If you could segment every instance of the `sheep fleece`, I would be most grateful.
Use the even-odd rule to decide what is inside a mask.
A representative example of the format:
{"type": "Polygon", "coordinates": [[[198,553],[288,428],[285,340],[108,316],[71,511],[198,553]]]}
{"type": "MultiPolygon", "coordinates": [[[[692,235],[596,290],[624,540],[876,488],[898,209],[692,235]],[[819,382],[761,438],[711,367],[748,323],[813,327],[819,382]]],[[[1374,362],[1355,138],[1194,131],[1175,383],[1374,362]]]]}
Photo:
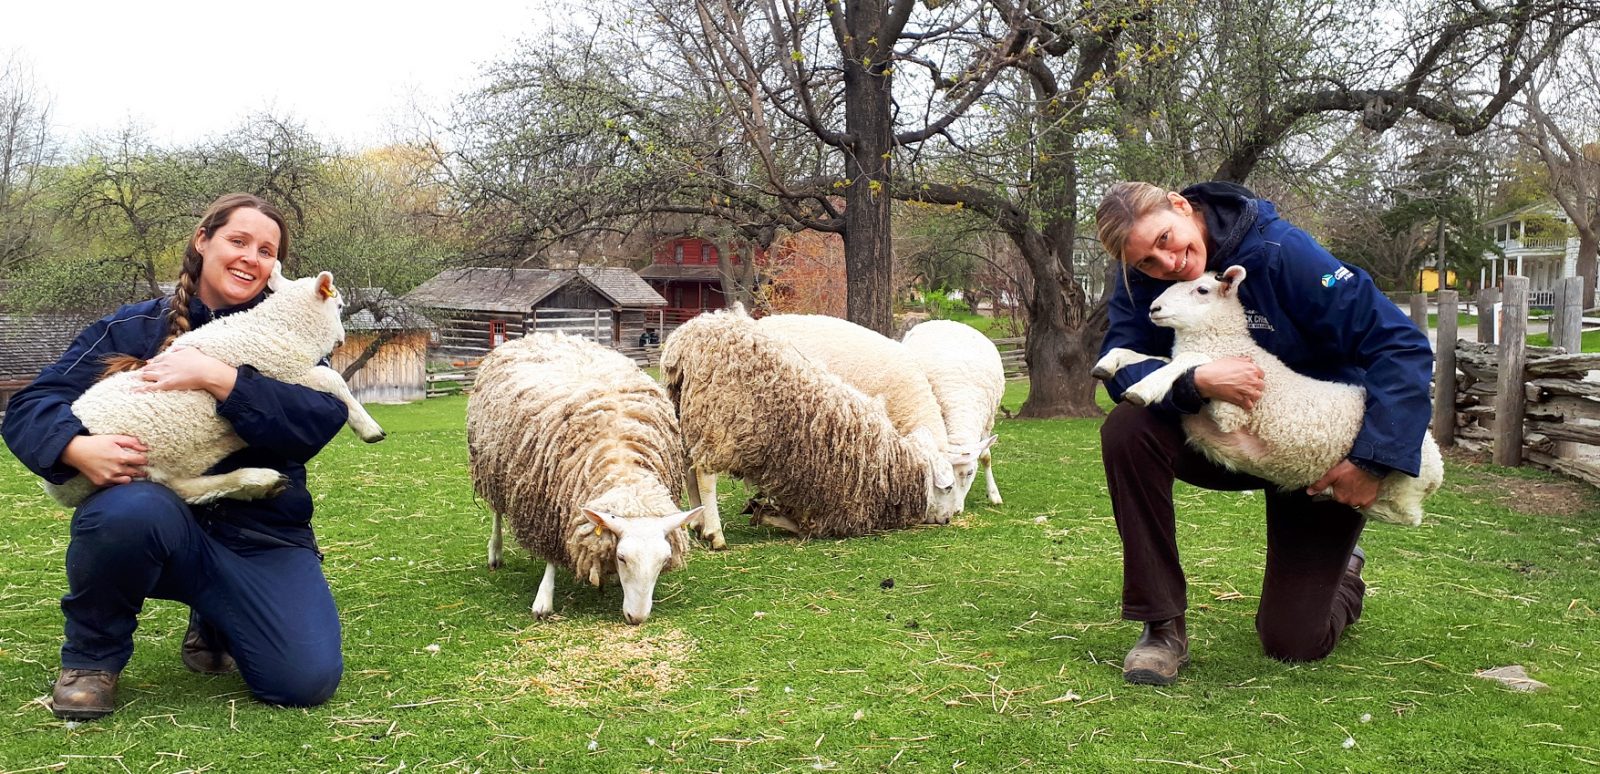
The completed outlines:
{"type": "Polygon", "coordinates": [[[788,345],[760,331],[743,311],[725,311],[698,316],[681,326],[666,342],[662,356],[662,374],[677,406],[690,458],[705,472],[724,472],[742,479],[776,499],[806,536],[845,537],[910,526],[922,522],[927,508],[929,471],[910,443],[900,438],[882,407],[835,376],[816,367],[788,345]]]}
{"type": "MultiPolygon", "coordinates": [[[[605,510],[619,516],[666,515],[678,511],[674,494],[683,484],[686,469],[681,438],[667,394],[629,358],[586,340],[555,333],[538,333],[497,346],[482,362],[468,407],[467,432],[474,490],[510,523],[512,534],[527,551],[571,570],[578,579],[599,585],[615,572],[615,534],[596,530],[580,510],[580,505],[605,510]]],[[[679,568],[689,543],[683,529],[668,534],[674,556],[667,569],[679,568]]]]}

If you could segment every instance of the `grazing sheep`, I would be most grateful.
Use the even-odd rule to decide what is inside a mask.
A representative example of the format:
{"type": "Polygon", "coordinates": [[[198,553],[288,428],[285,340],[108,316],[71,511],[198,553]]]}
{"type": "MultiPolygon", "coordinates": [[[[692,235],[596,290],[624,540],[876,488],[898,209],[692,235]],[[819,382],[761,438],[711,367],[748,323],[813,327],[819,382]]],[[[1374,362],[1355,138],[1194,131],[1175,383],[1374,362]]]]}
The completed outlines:
{"type": "MultiPolygon", "coordinates": [[[[90,433],[132,435],[148,445],[146,472],[149,480],[169,487],[188,503],[201,504],[224,498],[249,500],[275,497],[288,482],[281,472],[268,468],[243,468],[223,474],[204,475],[207,470],[246,445],[218,413],[216,400],[203,390],[144,390],[145,380],[135,371],[123,371],[99,381],[72,403],[72,410],[90,433]]],[[[348,408],[348,424],[357,435],[369,443],[384,439],[384,431],[356,400],[339,374],[328,367],[316,365],[345,338],[340,315],[344,303],[328,272],[294,281],[284,280],[275,261],[268,285],[273,293],[253,308],[214,320],[173,340],[172,348],[191,347],[234,367],[247,364],[273,379],[305,386],[337,396],[348,408]]],[[[45,490],[61,505],[74,508],[96,488],[81,474],[60,485],[44,483],[45,490]]]]}
{"type": "Polygon", "coordinates": [[[662,570],[680,568],[688,542],[681,527],[700,510],[679,511],[674,495],[685,476],[683,442],[664,390],[627,357],[582,338],[555,333],[539,333],[498,346],[482,361],[468,406],[467,429],[473,486],[495,513],[488,549],[489,567],[501,566],[503,520],[509,520],[515,540],[547,563],[531,612],[540,619],[552,614],[556,565],[569,569],[578,579],[600,587],[609,578],[619,578],[623,589],[623,615],[629,624],[641,624],[651,613],[654,588],[662,570]]]}
{"type": "Polygon", "coordinates": [[[925,373],[942,413],[952,448],[982,448],[977,466],[957,467],[957,493],[963,504],[975,480],[978,466],[985,472],[988,501],[999,506],[1003,501],[994,478],[991,449],[995,417],[1006,386],[1003,362],[993,342],[971,326],[948,320],[930,320],[912,327],[902,339],[925,373]]]}
{"type": "Polygon", "coordinates": [[[740,308],[695,317],[675,331],[664,344],[661,364],[664,381],[675,405],[697,478],[690,494],[706,505],[708,522],[716,519],[714,473],[725,472],[740,478],[777,501],[783,515],[758,517],[769,524],[802,536],[852,536],[907,527],[929,520],[937,488],[921,441],[899,435],[880,399],[872,399],[801,356],[792,346],[764,333],[740,308]]]}
{"type": "MultiPolygon", "coordinates": [[[[1362,425],[1365,408],[1365,389],[1358,385],[1322,381],[1297,373],[1252,340],[1237,290],[1246,278],[1245,268],[1232,265],[1220,276],[1209,274],[1171,286],[1151,305],[1151,321],[1177,331],[1171,362],[1153,372],[1124,392],[1124,398],[1136,405],[1148,405],[1165,397],[1178,377],[1189,369],[1222,357],[1247,356],[1266,373],[1263,395],[1251,411],[1223,401],[1211,401],[1201,413],[1184,417],[1183,425],[1191,444],[1216,463],[1266,479],[1287,489],[1310,487],[1347,455],[1362,425]]],[[[1379,520],[1414,526],[1422,522],[1422,501],[1443,483],[1442,457],[1431,435],[1423,436],[1421,474],[1416,478],[1393,470],[1382,480],[1377,500],[1365,511],[1379,520]]],[[[1126,365],[1149,358],[1145,355],[1120,348],[1107,352],[1092,373],[1104,380],[1126,365]]]]}
{"type": "Polygon", "coordinates": [[[857,324],[832,316],[783,314],[764,317],[756,321],[756,329],[792,345],[803,357],[870,397],[881,398],[898,433],[915,441],[933,471],[937,486],[929,512],[931,523],[946,524],[951,516],[961,511],[967,489],[958,485],[963,478],[970,484],[974,477],[980,456],[988,447],[976,437],[970,446],[953,446],[949,439],[941,407],[924,371],[912,352],[904,345],[857,324]]]}

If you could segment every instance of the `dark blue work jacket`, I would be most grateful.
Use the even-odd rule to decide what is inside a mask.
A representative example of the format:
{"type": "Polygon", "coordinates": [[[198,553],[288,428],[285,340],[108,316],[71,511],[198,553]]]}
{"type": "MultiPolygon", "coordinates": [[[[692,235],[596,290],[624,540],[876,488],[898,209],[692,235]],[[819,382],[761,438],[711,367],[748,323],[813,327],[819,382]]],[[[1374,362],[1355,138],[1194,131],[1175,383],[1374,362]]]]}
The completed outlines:
{"type": "MultiPolygon", "coordinates": [[[[238,367],[236,383],[228,398],[217,405],[217,412],[248,445],[215,465],[210,472],[223,473],[246,467],[267,467],[283,472],[291,481],[286,491],[273,498],[253,501],[226,500],[194,508],[197,518],[221,521],[298,545],[315,547],[310,524],[314,506],[306,485],[306,463],[336,435],[347,419],[347,408],[333,395],[263,376],[248,364],[238,367]]],[[[78,473],[59,459],[71,438],[88,432],[71,410],[71,404],[98,380],[105,355],[123,354],[149,360],[168,333],[167,298],[127,305],[85,329],[56,363],[44,369],[36,380],[10,399],[0,431],[8,448],[26,467],[52,483],[63,483],[78,473]]],[[[213,311],[194,298],[188,311],[192,329],[213,320],[213,311]]],[[[245,304],[216,311],[215,316],[224,316],[255,306],[265,294],[245,304]]]]}
{"type": "MultiPolygon", "coordinates": [[[[1379,290],[1363,270],[1338,261],[1309,235],[1281,219],[1269,200],[1244,200],[1254,217],[1226,239],[1223,250],[1208,250],[1207,271],[1218,271],[1241,264],[1248,272],[1239,292],[1253,340],[1297,372],[1318,379],[1364,385],[1366,392],[1366,411],[1363,425],[1347,457],[1418,475],[1421,445],[1431,414],[1432,350],[1427,336],[1379,290]]],[[[1109,306],[1109,327],[1101,353],[1118,346],[1151,355],[1170,356],[1175,333],[1149,321],[1149,305],[1173,282],[1158,280],[1130,270],[1126,284],[1119,278],[1109,306]]],[[[1106,384],[1112,399],[1120,401],[1123,391],[1163,364],[1147,360],[1120,371],[1106,384]]],[[[1206,183],[1183,192],[1211,206],[1241,208],[1239,196],[1208,197],[1205,189],[1223,187],[1206,183]]],[[[1170,399],[1152,408],[1167,413],[1179,412],[1170,399]]],[[[1208,232],[1215,228],[1208,214],[1208,232]]]]}

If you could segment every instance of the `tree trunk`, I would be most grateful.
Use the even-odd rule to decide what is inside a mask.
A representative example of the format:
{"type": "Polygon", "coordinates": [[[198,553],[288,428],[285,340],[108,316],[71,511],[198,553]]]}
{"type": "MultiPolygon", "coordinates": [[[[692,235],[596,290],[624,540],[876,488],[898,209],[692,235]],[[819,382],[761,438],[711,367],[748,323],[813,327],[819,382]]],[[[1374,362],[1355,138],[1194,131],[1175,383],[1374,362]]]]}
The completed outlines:
{"type": "Polygon", "coordinates": [[[890,182],[893,139],[890,111],[891,78],[883,72],[885,62],[864,63],[857,58],[845,62],[846,132],[851,139],[844,152],[845,174],[849,184],[845,189],[844,240],[847,290],[846,319],[886,335],[892,335],[892,260],[890,212],[890,182]]]}
{"type": "Polygon", "coordinates": [[[1596,215],[1595,222],[1590,228],[1579,229],[1579,246],[1574,275],[1584,279],[1582,298],[1582,309],[1590,309],[1596,307],[1597,257],[1597,252],[1600,252],[1600,215],[1596,215]]]}

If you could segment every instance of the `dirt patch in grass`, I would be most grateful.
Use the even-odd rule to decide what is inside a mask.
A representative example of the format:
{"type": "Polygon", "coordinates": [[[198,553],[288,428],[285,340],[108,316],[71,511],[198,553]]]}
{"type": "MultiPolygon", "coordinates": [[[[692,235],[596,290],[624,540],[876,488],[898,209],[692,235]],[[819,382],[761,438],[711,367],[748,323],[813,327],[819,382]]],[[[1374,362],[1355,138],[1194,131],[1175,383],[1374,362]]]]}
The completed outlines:
{"type": "Polygon", "coordinates": [[[1506,508],[1530,515],[1574,516],[1594,509],[1596,496],[1594,488],[1582,482],[1558,479],[1535,478],[1500,474],[1490,463],[1487,455],[1456,447],[1442,450],[1447,460],[1465,469],[1462,474],[1447,477],[1446,485],[1463,495],[1487,500],[1506,508]]]}
{"type": "Polygon", "coordinates": [[[681,630],[648,624],[638,627],[615,623],[576,625],[569,622],[548,622],[539,626],[537,632],[526,631],[504,661],[480,676],[496,690],[511,689],[511,697],[532,691],[558,706],[585,707],[595,704],[655,700],[685,681],[684,667],[696,649],[695,639],[681,630]]]}

